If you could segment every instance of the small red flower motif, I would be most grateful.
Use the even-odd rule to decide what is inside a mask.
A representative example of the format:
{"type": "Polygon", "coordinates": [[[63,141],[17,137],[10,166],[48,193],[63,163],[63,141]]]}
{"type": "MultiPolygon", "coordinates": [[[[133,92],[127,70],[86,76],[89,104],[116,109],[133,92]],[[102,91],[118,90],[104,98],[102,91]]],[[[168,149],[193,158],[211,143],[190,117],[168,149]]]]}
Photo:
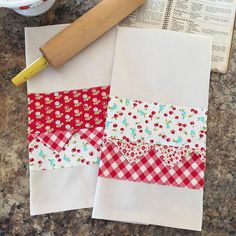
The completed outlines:
{"type": "Polygon", "coordinates": [[[75,152],[76,152],[76,148],[74,148],[70,151],[75,152]]]}
{"type": "Polygon", "coordinates": [[[40,161],[39,159],[38,164],[41,165],[42,163],[41,159],[40,161]]]}
{"type": "Polygon", "coordinates": [[[30,158],[30,162],[33,162],[34,160],[34,158],[30,158]]]}
{"type": "Polygon", "coordinates": [[[175,130],[171,130],[171,133],[174,134],[175,134],[175,130]]]}
{"type": "Polygon", "coordinates": [[[118,126],[115,122],[115,124],[113,124],[113,127],[116,128],[118,126]]]}
{"type": "Polygon", "coordinates": [[[173,113],[173,111],[169,111],[169,114],[172,115],[173,113]]]}
{"type": "Polygon", "coordinates": [[[90,154],[88,155],[93,156],[93,152],[92,151],[88,153],[90,154]]]}
{"type": "Polygon", "coordinates": [[[187,143],[188,141],[190,144],[191,140],[192,139],[187,139],[187,143]]]}
{"type": "Polygon", "coordinates": [[[179,119],[179,116],[175,116],[175,119],[179,119]]]}

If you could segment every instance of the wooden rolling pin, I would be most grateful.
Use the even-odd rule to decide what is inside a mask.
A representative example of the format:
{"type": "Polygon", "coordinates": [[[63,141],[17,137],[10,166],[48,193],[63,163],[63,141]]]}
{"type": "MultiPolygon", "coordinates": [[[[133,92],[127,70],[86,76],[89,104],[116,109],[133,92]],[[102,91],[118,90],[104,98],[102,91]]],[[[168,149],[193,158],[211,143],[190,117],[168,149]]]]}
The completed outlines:
{"type": "Polygon", "coordinates": [[[109,30],[117,24],[140,6],[144,4],[145,0],[103,0],[91,10],[77,20],[40,47],[40,51],[42,52],[43,56],[36,61],[27,68],[18,74],[16,77],[12,79],[13,84],[17,86],[23,83],[39,72],[43,69],[49,64],[54,67],[57,68],[61,66],[78,53],[84,49],[109,30]]]}

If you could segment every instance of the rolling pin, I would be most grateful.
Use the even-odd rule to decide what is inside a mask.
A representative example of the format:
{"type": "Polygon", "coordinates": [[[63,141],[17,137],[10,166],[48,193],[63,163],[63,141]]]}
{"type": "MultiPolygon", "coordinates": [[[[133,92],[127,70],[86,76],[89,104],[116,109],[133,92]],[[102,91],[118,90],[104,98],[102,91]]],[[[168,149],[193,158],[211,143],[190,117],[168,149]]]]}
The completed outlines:
{"type": "Polygon", "coordinates": [[[78,53],[84,49],[109,30],[117,24],[135,10],[139,7],[144,4],[145,0],[102,0],[101,2],[77,20],[63,30],[40,47],[40,50],[43,56],[38,59],[27,68],[22,71],[12,79],[13,84],[18,86],[38,73],[43,69],[50,65],[55,68],[58,68],[64,64],[78,53]]]}

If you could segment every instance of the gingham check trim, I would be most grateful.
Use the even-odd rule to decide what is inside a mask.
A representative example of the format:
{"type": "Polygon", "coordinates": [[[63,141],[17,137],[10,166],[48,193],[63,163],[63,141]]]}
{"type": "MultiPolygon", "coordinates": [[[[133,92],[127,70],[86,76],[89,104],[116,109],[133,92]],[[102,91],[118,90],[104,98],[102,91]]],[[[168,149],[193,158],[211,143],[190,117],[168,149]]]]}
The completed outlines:
{"type": "Polygon", "coordinates": [[[82,129],[77,131],[76,130],[72,131],[59,131],[52,133],[31,134],[28,135],[29,144],[33,139],[37,138],[41,140],[40,141],[46,145],[51,149],[55,151],[60,152],[63,148],[69,141],[76,131],[79,135],[81,139],[84,139],[99,151],[100,151],[100,148],[103,141],[104,128],[102,127],[95,127],[97,128],[87,129],[82,129]]]}
{"type": "Polygon", "coordinates": [[[64,132],[59,131],[58,132],[52,133],[45,133],[39,134],[38,138],[50,148],[58,152],[60,152],[63,148],[69,141],[73,135],[74,133],[74,131],[62,131],[64,132]]]}
{"type": "Polygon", "coordinates": [[[50,133],[43,133],[35,135],[30,134],[28,137],[29,142],[31,142],[34,138],[38,138],[40,141],[51,149],[57,152],[60,152],[63,148],[69,141],[73,135],[74,135],[75,131],[56,131],[58,132],[50,133]]]}
{"type": "Polygon", "coordinates": [[[165,185],[179,187],[185,187],[193,189],[199,189],[203,188],[204,184],[204,177],[205,163],[193,152],[188,160],[186,159],[179,163],[173,168],[168,167],[164,165],[162,159],[157,156],[155,150],[150,150],[148,154],[142,157],[136,162],[131,164],[124,158],[119,150],[114,143],[107,142],[102,148],[101,161],[100,160],[99,176],[109,178],[139,182],[165,185]]]}
{"type": "Polygon", "coordinates": [[[84,139],[99,151],[100,151],[101,147],[103,141],[104,129],[103,127],[95,127],[97,128],[89,129],[82,129],[78,131],[79,134],[82,139],[84,139]]]}

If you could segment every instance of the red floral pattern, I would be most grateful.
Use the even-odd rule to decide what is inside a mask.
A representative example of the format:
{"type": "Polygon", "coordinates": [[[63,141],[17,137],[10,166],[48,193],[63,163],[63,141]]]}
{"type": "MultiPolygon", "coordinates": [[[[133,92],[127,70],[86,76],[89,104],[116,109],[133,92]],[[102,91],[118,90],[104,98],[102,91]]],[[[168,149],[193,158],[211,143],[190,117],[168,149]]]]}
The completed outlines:
{"type": "Polygon", "coordinates": [[[58,92],[46,94],[39,93],[37,94],[28,94],[28,118],[29,134],[37,134],[46,132],[48,133],[52,133],[56,131],[63,131],[76,130],[84,128],[104,127],[107,109],[107,105],[109,100],[109,96],[110,86],[101,87],[78,90],[58,92]]]}

